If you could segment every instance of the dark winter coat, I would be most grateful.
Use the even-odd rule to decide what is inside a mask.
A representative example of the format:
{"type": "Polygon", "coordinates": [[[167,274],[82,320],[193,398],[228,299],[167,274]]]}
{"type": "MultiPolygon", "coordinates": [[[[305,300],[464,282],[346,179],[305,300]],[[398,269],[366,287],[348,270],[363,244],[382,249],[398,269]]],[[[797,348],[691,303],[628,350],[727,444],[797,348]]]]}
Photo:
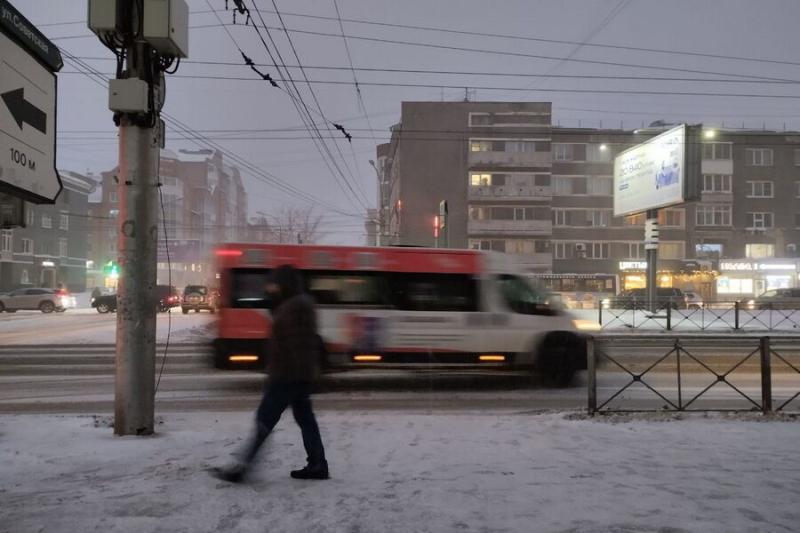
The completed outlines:
{"type": "Polygon", "coordinates": [[[311,382],[319,376],[320,352],[320,343],[317,328],[317,319],[313,299],[302,292],[299,280],[295,270],[282,269],[276,269],[274,279],[281,289],[281,296],[276,308],[273,309],[273,321],[268,360],[268,372],[272,380],[291,382],[311,382]]]}

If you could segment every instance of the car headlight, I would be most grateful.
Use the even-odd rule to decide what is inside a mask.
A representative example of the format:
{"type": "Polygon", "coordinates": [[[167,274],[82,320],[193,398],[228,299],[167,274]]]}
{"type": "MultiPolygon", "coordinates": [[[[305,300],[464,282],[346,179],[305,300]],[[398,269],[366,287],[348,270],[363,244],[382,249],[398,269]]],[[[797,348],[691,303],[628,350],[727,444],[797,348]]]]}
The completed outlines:
{"type": "Polygon", "coordinates": [[[749,309],[754,309],[755,307],[755,300],[750,300],[746,302],[746,307],[749,309]]]}
{"type": "Polygon", "coordinates": [[[601,302],[602,307],[606,309],[609,309],[611,304],[610,299],[603,299],[601,302]]]}
{"type": "Polygon", "coordinates": [[[584,331],[599,331],[602,329],[601,325],[597,322],[589,320],[580,319],[576,319],[572,321],[574,327],[579,330],[584,331]]]}

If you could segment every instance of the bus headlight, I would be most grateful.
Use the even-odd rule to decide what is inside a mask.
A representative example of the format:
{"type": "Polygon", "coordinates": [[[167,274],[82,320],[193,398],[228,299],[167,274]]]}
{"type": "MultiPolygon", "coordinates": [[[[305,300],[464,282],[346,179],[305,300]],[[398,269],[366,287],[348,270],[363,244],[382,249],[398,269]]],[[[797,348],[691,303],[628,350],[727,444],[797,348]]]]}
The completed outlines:
{"type": "Polygon", "coordinates": [[[600,324],[594,321],[581,319],[577,319],[572,321],[574,327],[579,330],[584,331],[599,331],[602,329],[600,324]]]}

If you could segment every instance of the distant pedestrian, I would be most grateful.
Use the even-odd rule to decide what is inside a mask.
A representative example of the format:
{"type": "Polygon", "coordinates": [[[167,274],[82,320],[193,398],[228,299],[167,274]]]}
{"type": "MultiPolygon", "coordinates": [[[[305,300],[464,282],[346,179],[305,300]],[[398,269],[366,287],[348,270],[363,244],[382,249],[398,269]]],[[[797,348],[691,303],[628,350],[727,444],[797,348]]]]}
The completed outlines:
{"type": "Polygon", "coordinates": [[[307,457],[307,466],[291,472],[291,477],[299,479],[329,479],[329,473],[319,429],[311,404],[310,395],[313,382],[319,376],[320,356],[320,345],[313,299],[302,291],[302,282],[296,269],[285,264],[274,271],[266,289],[272,304],[272,331],[267,358],[269,376],[262,400],[258,408],[254,433],[246,445],[238,462],[228,467],[214,470],[214,476],[233,483],[242,481],[259,449],[279,420],[285,409],[290,406],[295,419],[300,428],[307,457]]]}
{"type": "Polygon", "coordinates": [[[95,286],[91,293],[91,297],[94,299],[99,297],[103,294],[102,293],[101,289],[97,286],[95,286]]]}

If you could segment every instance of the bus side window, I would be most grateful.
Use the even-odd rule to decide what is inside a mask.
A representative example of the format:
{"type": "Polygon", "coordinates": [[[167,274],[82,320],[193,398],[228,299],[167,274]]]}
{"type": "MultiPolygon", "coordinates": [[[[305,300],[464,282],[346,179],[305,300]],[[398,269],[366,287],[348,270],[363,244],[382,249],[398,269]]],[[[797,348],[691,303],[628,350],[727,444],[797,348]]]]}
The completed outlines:
{"type": "Polygon", "coordinates": [[[398,309],[413,311],[443,311],[472,312],[478,310],[477,282],[472,275],[463,274],[393,273],[390,278],[391,296],[394,304],[398,309]]]}
{"type": "Polygon", "coordinates": [[[231,273],[231,307],[236,308],[246,308],[271,309],[271,303],[266,292],[266,286],[270,275],[270,271],[266,269],[233,269],[231,273]]]}

